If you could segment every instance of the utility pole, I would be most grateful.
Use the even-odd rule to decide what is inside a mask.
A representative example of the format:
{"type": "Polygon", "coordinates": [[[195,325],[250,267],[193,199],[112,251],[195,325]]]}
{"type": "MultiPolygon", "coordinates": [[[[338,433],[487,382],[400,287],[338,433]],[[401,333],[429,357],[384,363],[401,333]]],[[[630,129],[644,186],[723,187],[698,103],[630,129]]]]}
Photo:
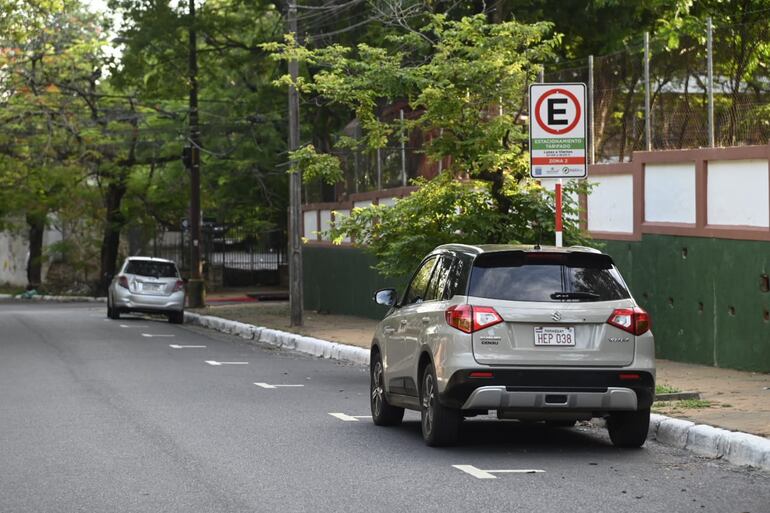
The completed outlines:
{"type": "MultiPolygon", "coordinates": [[[[291,164],[290,183],[289,241],[290,313],[290,326],[303,326],[303,320],[302,250],[300,232],[301,206],[301,170],[296,168],[296,164],[292,160],[291,164]]],[[[290,152],[297,150],[299,146],[299,106],[298,93],[294,85],[298,77],[298,62],[293,59],[288,62],[289,74],[292,82],[289,87],[288,99],[289,135],[288,144],[290,152]]],[[[296,0],[289,0],[288,11],[288,30],[297,38],[297,13],[296,0]]]]}
{"type": "Polygon", "coordinates": [[[645,147],[646,151],[651,151],[652,144],[651,139],[651,110],[650,87],[650,73],[649,66],[650,62],[649,49],[649,32],[644,32],[644,70],[645,92],[644,102],[645,114],[645,147]]]}
{"type": "Polygon", "coordinates": [[[708,127],[709,147],[715,147],[715,142],[714,106],[713,87],[713,29],[712,18],[708,16],[707,21],[707,84],[708,106],[708,127]]]}
{"type": "Polygon", "coordinates": [[[188,4],[189,26],[189,82],[190,86],[189,97],[189,128],[190,150],[189,158],[191,193],[190,212],[191,247],[191,275],[187,285],[187,292],[188,306],[194,308],[205,306],[205,289],[202,277],[200,244],[201,246],[200,189],[200,153],[201,143],[198,111],[197,54],[197,43],[195,9],[195,0],[189,0],[188,4]]]}

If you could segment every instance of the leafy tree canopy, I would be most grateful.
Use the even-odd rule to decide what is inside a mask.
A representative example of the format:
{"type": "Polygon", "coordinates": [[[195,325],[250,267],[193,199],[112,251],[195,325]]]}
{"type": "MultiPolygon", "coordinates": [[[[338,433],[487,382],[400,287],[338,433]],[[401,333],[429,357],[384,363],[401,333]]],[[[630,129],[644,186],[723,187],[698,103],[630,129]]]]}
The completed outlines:
{"type": "MultiPolygon", "coordinates": [[[[405,98],[412,112],[407,127],[427,135],[423,150],[432,161],[447,160],[444,175],[431,182],[419,181],[420,190],[391,208],[356,209],[347,220],[339,223],[332,232],[338,241],[347,235],[366,245],[380,257],[379,269],[388,274],[405,274],[428,249],[452,239],[475,243],[537,242],[552,213],[552,199],[538,183],[529,178],[526,122],[522,117],[527,85],[535,79],[540,63],[550,56],[559,39],[549,35],[552,27],[547,23],[524,24],[514,21],[492,24],[482,14],[450,21],[445,15],[433,15],[419,31],[389,36],[387,46],[372,46],[362,43],[354,47],[335,45],[317,49],[298,44],[291,36],[285,43],[263,45],[279,59],[297,59],[320,70],[307,77],[300,77],[296,84],[299,91],[348,108],[364,127],[360,144],[369,149],[381,148],[401,131],[401,121],[383,116],[384,106],[405,98]]],[[[299,167],[317,178],[324,167],[333,180],[339,176],[338,162],[302,148],[292,155],[299,167]]],[[[574,218],[567,220],[567,242],[583,241],[574,218]]],[[[289,83],[287,75],[280,82],[289,83]]]]}

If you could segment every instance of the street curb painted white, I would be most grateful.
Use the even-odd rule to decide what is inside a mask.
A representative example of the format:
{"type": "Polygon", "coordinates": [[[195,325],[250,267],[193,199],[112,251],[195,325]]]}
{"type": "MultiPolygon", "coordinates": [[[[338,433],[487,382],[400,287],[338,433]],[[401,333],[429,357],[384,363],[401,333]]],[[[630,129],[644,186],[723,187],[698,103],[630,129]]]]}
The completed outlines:
{"type": "Polygon", "coordinates": [[[369,350],[359,347],[342,344],[273,329],[265,328],[212,316],[207,316],[189,312],[185,312],[185,323],[213,329],[217,331],[238,336],[247,340],[252,340],[274,346],[304,353],[323,358],[350,362],[362,365],[368,366],[370,355],[369,350]]]}
{"type": "Polygon", "coordinates": [[[686,449],[699,456],[724,459],[736,465],[749,466],[755,467],[770,471],[770,439],[741,432],[735,432],[710,426],[653,414],[650,421],[650,432],[647,438],[656,440],[664,444],[686,449]]]}
{"type": "MultiPolygon", "coordinates": [[[[651,414],[648,439],[657,441],[662,444],[688,450],[699,456],[716,459],[723,459],[735,465],[750,466],[770,471],[770,439],[739,432],[735,432],[656,414],[651,414]]],[[[328,359],[340,360],[368,366],[370,358],[370,352],[363,348],[328,341],[211,316],[207,316],[185,311],[185,322],[189,324],[204,327],[243,338],[328,359]]],[[[604,426],[603,420],[595,418],[594,425],[604,426]]]]}
{"type": "Polygon", "coordinates": [[[76,296],[54,295],[37,295],[30,297],[21,297],[20,295],[0,294],[0,299],[15,299],[25,301],[65,302],[83,302],[106,303],[108,299],[105,297],[76,296]]]}

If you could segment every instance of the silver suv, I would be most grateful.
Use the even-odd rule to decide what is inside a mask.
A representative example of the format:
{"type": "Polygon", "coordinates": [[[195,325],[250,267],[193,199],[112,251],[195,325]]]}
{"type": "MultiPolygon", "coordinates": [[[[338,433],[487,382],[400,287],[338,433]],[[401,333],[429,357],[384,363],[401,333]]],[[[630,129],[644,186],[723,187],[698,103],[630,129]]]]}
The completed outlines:
{"type": "Polygon", "coordinates": [[[371,349],[371,410],[375,425],[399,425],[406,408],[421,411],[422,434],[428,446],[455,444],[462,418],[497,411],[497,418],[539,421],[567,427],[594,417],[606,417],[610,438],[616,446],[639,447],[646,441],[655,380],[654,342],[648,314],[637,305],[610,256],[586,247],[557,248],[491,245],[473,246],[455,244],[439,246],[421,262],[400,300],[394,288],[376,291],[374,301],[391,308],[376,330],[371,349]]]}

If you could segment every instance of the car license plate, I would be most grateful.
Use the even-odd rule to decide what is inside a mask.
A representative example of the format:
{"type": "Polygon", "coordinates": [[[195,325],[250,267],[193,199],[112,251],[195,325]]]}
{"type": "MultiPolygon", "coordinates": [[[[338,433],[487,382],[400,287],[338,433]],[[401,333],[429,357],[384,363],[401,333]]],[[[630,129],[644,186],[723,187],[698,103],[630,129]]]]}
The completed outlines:
{"type": "Polygon", "coordinates": [[[574,328],[550,327],[534,327],[534,340],[536,346],[575,346],[575,341],[574,328]]]}

